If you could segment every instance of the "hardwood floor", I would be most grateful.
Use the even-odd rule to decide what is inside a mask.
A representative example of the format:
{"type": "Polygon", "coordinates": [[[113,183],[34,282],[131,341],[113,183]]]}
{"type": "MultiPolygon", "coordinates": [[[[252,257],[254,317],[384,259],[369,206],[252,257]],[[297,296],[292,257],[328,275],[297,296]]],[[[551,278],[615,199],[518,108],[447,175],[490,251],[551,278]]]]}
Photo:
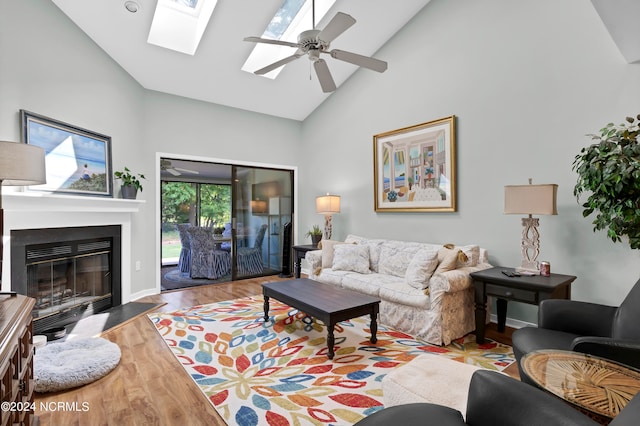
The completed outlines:
{"type": "MultiPolygon", "coordinates": [[[[142,315],[132,321],[103,333],[103,337],[118,344],[122,352],[120,364],[110,374],[94,383],[79,388],[57,393],[35,394],[36,413],[42,426],[75,425],[220,425],[226,424],[183,369],[146,316],[142,315]]],[[[261,294],[261,282],[281,280],[277,275],[228,283],[203,286],[190,289],[173,291],[143,298],[138,302],[166,303],[157,311],[169,311],[185,307],[261,294]]],[[[487,337],[510,344],[511,329],[504,334],[497,333],[494,327],[488,326],[487,337]]],[[[517,366],[513,365],[507,369],[510,375],[518,378],[517,366]]]]}

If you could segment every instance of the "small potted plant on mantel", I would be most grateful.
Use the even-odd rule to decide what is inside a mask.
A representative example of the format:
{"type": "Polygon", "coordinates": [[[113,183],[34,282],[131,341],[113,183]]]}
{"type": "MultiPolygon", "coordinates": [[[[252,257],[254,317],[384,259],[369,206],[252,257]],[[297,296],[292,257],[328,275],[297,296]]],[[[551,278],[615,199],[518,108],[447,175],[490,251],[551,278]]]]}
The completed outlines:
{"type": "Polygon", "coordinates": [[[146,179],[143,174],[134,174],[125,166],[123,171],[116,171],[114,174],[115,178],[122,181],[121,188],[121,192],[122,198],[127,199],[136,199],[137,194],[138,190],[142,193],[143,189],[140,179],[146,179]]]}
{"type": "Polygon", "coordinates": [[[314,246],[317,246],[319,241],[322,239],[322,232],[321,228],[317,225],[313,225],[312,229],[307,232],[306,236],[310,237],[314,246]]]}

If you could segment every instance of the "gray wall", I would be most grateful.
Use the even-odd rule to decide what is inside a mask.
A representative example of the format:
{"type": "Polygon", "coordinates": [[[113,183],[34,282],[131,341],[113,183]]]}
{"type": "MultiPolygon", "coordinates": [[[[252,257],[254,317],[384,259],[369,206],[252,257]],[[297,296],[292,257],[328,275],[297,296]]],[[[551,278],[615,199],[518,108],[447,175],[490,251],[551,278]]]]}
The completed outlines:
{"type": "MultiPolygon", "coordinates": [[[[24,109],[111,136],[114,171],[126,167],[149,178],[143,182],[144,190],[137,197],[146,201],[134,218],[132,226],[133,230],[132,264],[140,260],[141,270],[132,272],[132,293],[140,295],[154,292],[159,283],[159,255],[156,208],[158,190],[156,171],[156,153],[161,152],[228,160],[294,166],[299,153],[301,122],[272,117],[145,90],[87,36],[51,2],[46,0],[26,0],[20,1],[0,0],[0,139],[20,141],[19,110],[24,109]]],[[[120,182],[114,181],[117,194],[120,182]]]]}
{"type": "MultiPolygon", "coordinates": [[[[624,61],[589,1],[432,0],[415,18],[375,55],[389,62],[389,69],[384,75],[361,69],[303,123],[252,113],[144,90],[48,0],[0,1],[0,139],[19,140],[18,110],[23,108],[113,136],[114,168],[126,166],[150,176],[140,197],[147,201],[134,220],[134,260],[142,261],[142,270],[134,273],[133,292],[153,292],[157,283],[156,258],[156,152],[163,152],[235,160],[298,166],[300,235],[313,224],[322,224],[323,218],[314,212],[314,198],[328,191],[342,196],[342,212],[334,217],[334,238],[353,233],[367,236],[431,242],[478,243],[489,250],[492,264],[517,265],[520,259],[520,217],[502,215],[503,185],[525,183],[530,176],[537,183],[559,183],[559,216],[541,217],[542,259],[551,261],[553,272],[577,275],[573,298],[617,305],[640,275],[638,254],[623,244],[612,244],[603,233],[594,233],[571,192],[576,178],[570,167],[574,157],[589,141],[585,134],[597,131],[603,125],[640,112],[640,67],[624,61]],[[452,115],[457,115],[457,157],[458,213],[376,214],[373,209],[372,135],[452,115]]],[[[535,322],[535,308],[511,303],[508,316],[535,322]]]]}
{"type": "MultiPolygon", "coordinates": [[[[342,212],[333,217],[334,236],[341,239],[349,233],[388,238],[443,243],[477,243],[488,249],[492,264],[516,266],[520,263],[521,217],[503,214],[503,186],[509,184],[526,184],[529,177],[536,183],[558,183],[558,216],[541,216],[541,260],[550,260],[553,272],[576,275],[572,296],[578,299],[617,305],[640,275],[639,253],[622,244],[612,244],[603,232],[594,233],[572,193],[577,178],[571,169],[574,156],[591,141],[585,134],[596,132],[609,121],[622,122],[625,116],[640,114],[640,64],[626,64],[589,1],[577,0],[506,1],[502,0],[432,0],[413,20],[374,56],[389,61],[389,70],[382,75],[361,69],[304,122],[302,138],[305,152],[314,152],[318,160],[301,170],[301,185],[307,185],[300,199],[301,230],[323,219],[314,216],[312,197],[328,191],[342,196],[342,212]],[[373,135],[451,115],[457,115],[457,155],[458,213],[375,213],[373,206],[373,135]],[[321,180],[313,179],[320,174],[326,177],[321,180]]],[[[508,316],[535,322],[536,308],[514,303],[509,305],[508,316]]]]}

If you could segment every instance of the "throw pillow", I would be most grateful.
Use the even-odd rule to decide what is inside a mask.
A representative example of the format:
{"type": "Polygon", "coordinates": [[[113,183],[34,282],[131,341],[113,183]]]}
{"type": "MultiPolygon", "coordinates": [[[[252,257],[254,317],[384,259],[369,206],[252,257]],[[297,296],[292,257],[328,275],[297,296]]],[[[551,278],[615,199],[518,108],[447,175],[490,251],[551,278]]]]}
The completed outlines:
{"type": "Polygon", "coordinates": [[[336,244],[334,247],[334,254],[332,268],[333,270],[350,271],[365,274],[370,273],[369,266],[369,247],[365,245],[341,244],[336,244]]]}
{"type": "Polygon", "coordinates": [[[472,266],[478,265],[480,256],[480,249],[478,245],[455,246],[454,244],[447,244],[443,247],[452,248],[463,251],[462,252],[466,255],[466,259],[462,256],[459,257],[457,265],[457,268],[472,266]]]}
{"type": "Polygon", "coordinates": [[[456,246],[456,248],[461,250],[467,257],[467,261],[461,261],[459,257],[458,265],[457,268],[469,266],[474,266],[478,265],[480,256],[480,247],[477,245],[467,245],[465,246],[456,246]]]}
{"type": "Polygon", "coordinates": [[[441,273],[456,269],[459,259],[463,262],[465,262],[467,258],[465,254],[461,250],[457,249],[452,245],[444,245],[438,252],[438,260],[439,262],[434,274],[441,273]]]}
{"type": "Polygon", "coordinates": [[[322,259],[322,263],[321,268],[331,268],[333,264],[334,252],[334,246],[342,244],[349,244],[347,243],[336,240],[321,240],[322,259]]]}
{"type": "Polygon", "coordinates": [[[390,275],[402,278],[406,277],[407,268],[416,254],[421,248],[418,243],[410,243],[390,241],[381,246],[378,268],[378,273],[386,275],[390,275]]]}
{"type": "Polygon", "coordinates": [[[421,249],[414,255],[407,268],[405,278],[406,283],[412,287],[422,290],[429,286],[429,280],[433,274],[438,264],[438,251],[426,249],[421,249]]]}

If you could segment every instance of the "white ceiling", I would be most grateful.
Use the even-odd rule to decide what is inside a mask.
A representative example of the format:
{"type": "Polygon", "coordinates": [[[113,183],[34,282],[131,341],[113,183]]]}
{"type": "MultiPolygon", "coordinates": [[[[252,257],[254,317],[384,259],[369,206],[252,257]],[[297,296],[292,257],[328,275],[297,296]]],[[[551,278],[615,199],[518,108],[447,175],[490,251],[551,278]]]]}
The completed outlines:
{"type": "MultiPolygon", "coordinates": [[[[322,92],[308,60],[303,57],[287,65],[275,80],[245,72],[240,69],[255,44],[242,41],[245,36],[260,36],[283,0],[219,0],[197,51],[193,57],[146,43],[157,0],[136,0],[140,5],[139,13],[133,14],[124,9],[124,0],[52,0],[55,4],[129,74],[144,87],[148,89],[256,112],[302,121],[330,95],[322,92]]],[[[431,0],[338,0],[322,22],[316,25],[321,29],[339,11],[352,15],[358,21],[332,43],[331,47],[387,60],[374,54],[431,0]]],[[[640,61],[640,27],[634,18],[640,15],[640,0],[591,0],[621,53],[629,63],[640,61]]],[[[374,72],[350,64],[326,57],[331,72],[338,87],[355,72],[374,72]]]]}
{"type": "MultiPolygon", "coordinates": [[[[287,65],[275,80],[244,72],[241,68],[255,44],[243,41],[244,37],[261,35],[283,0],[219,0],[195,56],[184,54],[146,43],[157,0],[137,0],[141,9],[133,15],[124,8],[124,0],[52,0],[70,19],[139,83],[148,89],[228,106],[302,121],[330,95],[323,93],[308,60],[303,57],[287,65]]],[[[357,22],[333,42],[330,47],[371,56],[431,0],[338,0],[325,19],[316,25],[321,30],[338,11],[352,15],[357,22]]],[[[359,68],[354,65],[325,57],[338,88],[359,68]]],[[[374,72],[364,69],[358,72],[374,72]]]]}

